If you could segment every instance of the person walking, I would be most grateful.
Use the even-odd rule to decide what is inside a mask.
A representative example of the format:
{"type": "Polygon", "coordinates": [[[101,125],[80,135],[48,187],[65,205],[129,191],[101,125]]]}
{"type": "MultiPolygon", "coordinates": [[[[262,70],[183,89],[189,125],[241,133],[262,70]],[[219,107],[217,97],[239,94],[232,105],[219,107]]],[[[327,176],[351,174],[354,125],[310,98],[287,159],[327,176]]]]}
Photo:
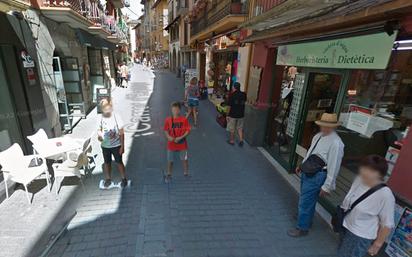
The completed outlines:
{"type": "Polygon", "coordinates": [[[120,87],[121,85],[122,87],[122,82],[121,69],[121,65],[118,63],[116,66],[116,86],[120,87]]]}
{"type": "Polygon", "coordinates": [[[182,162],[184,171],[184,176],[189,176],[188,155],[188,148],[187,137],[190,132],[190,125],[186,117],[180,115],[181,109],[181,105],[178,101],[171,104],[171,116],[166,118],[164,125],[164,131],[167,141],[167,159],[168,163],[167,174],[167,179],[171,179],[172,175],[174,159],[175,160],[177,156],[182,162]]]}
{"type": "Polygon", "coordinates": [[[112,155],[116,163],[122,179],[121,182],[121,186],[123,187],[127,186],[127,181],[125,167],[123,163],[122,156],[124,152],[124,135],[123,122],[120,116],[114,113],[112,104],[108,99],[103,99],[100,103],[102,114],[99,122],[98,123],[98,139],[101,143],[102,150],[104,162],[104,170],[105,178],[104,187],[107,188],[112,184],[112,155]]]}
{"type": "Polygon", "coordinates": [[[127,66],[125,62],[122,62],[122,64],[120,68],[121,78],[121,85],[122,87],[127,87],[128,85],[128,81],[129,71],[127,66]],[[123,83],[124,81],[126,85],[124,86],[123,83]]]}
{"type": "Polygon", "coordinates": [[[364,158],[361,162],[358,175],[355,179],[341,206],[346,213],[343,222],[344,231],[342,234],[341,243],[338,249],[338,257],[364,257],[367,253],[371,256],[376,256],[383,245],[392,228],[394,227],[395,198],[390,188],[385,185],[383,181],[387,173],[388,167],[386,159],[377,155],[371,155],[364,158]],[[354,207],[353,204],[362,196],[361,200],[354,207]],[[364,193],[369,195],[365,198],[364,193]]]}
{"type": "Polygon", "coordinates": [[[236,82],[234,84],[234,91],[228,100],[228,107],[227,126],[227,130],[229,133],[229,139],[227,142],[231,145],[235,145],[235,132],[237,131],[239,138],[239,146],[243,148],[244,141],[243,134],[243,130],[245,111],[245,104],[247,100],[247,96],[246,93],[242,92],[240,83],[236,82]]]}
{"type": "Polygon", "coordinates": [[[197,127],[198,123],[198,108],[199,104],[200,90],[198,84],[198,79],[194,76],[190,81],[189,85],[186,89],[185,94],[185,101],[187,101],[188,107],[188,111],[185,118],[189,119],[191,115],[193,118],[194,126],[197,127]]]}
{"type": "Polygon", "coordinates": [[[313,137],[311,145],[300,167],[296,168],[296,173],[301,175],[301,186],[298,210],[298,218],[296,227],[288,231],[288,235],[292,237],[299,237],[307,235],[314,216],[316,204],[319,197],[327,196],[331,191],[335,189],[336,179],[339,172],[341,163],[344,153],[344,145],[341,139],[335,131],[340,124],[335,113],[324,113],[319,120],[314,122],[320,127],[320,132],[313,137]]]}

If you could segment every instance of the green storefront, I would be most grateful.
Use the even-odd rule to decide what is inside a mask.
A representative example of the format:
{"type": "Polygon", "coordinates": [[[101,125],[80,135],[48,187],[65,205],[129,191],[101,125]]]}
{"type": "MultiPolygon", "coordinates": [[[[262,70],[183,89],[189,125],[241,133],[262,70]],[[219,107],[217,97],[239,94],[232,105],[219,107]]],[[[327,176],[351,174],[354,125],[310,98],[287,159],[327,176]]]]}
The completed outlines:
{"type": "Polygon", "coordinates": [[[412,121],[410,111],[412,107],[412,75],[410,71],[412,67],[412,50],[402,51],[392,49],[398,33],[389,34],[383,32],[379,33],[311,42],[280,45],[277,50],[276,68],[283,70],[283,77],[275,80],[275,87],[282,87],[281,93],[277,97],[278,107],[269,116],[265,148],[286,170],[291,171],[302,161],[310,145],[312,137],[319,131],[314,122],[325,112],[334,112],[338,114],[343,125],[338,128],[338,133],[345,144],[345,155],[337,182],[335,192],[320,202],[330,211],[343,199],[353,180],[359,160],[364,156],[370,154],[378,154],[384,156],[397,151],[396,142],[403,139],[412,121]]]}

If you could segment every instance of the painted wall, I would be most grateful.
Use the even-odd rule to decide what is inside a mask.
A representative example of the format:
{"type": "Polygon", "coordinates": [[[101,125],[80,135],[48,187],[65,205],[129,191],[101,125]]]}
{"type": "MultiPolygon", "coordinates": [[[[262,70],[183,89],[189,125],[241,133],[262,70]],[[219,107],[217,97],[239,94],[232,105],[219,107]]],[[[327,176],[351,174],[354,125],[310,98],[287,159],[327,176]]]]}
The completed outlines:
{"type": "Polygon", "coordinates": [[[412,132],[409,132],[408,136],[406,137],[405,142],[402,148],[396,164],[393,171],[388,183],[393,191],[400,195],[401,197],[406,199],[410,202],[412,202],[412,185],[411,187],[412,177],[411,161],[412,155],[412,132]]]}
{"type": "Polygon", "coordinates": [[[242,92],[243,90],[244,92],[247,86],[247,82],[249,70],[249,56],[251,53],[251,46],[252,45],[248,44],[246,46],[238,48],[238,63],[237,80],[241,85],[242,92]]]}
{"type": "Polygon", "coordinates": [[[257,66],[263,68],[261,76],[261,82],[260,82],[258,98],[257,105],[258,108],[267,108],[270,100],[270,96],[273,78],[273,71],[272,67],[273,67],[275,61],[275,57],[276,49],[274,48],[269,48],[263,43],[259,42],[254,44],[254,50],[252,60],[252,65],[257,66]]]}

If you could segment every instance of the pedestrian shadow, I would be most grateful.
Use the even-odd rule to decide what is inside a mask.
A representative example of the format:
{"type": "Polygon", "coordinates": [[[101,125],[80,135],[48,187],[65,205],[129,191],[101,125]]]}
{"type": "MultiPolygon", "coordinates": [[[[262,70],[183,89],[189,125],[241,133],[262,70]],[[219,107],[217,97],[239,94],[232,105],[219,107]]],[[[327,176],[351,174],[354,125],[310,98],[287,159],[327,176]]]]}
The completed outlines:
{"type": "MultiPolygon", "coordinates": [[[[294,224],[293,215],[297,201],[297,195],[287,183],[272,167],[256,149],[247,146],[240,148],[225,144],[226,132],[214,120],[215,110],[208,101],[201,101],[200,128],[193,130],[188,140],[192,178],[185,179],[176,166],[174,178],[171,184],[165,184],[161,176],[166,164],[166,143],[163,137],[162,122],[169,113],[169,103],[182,97],[183,87],[180,80],[167,87],[163,86],[176,78],[168,72],[157,76],[153,90],[156,94],[150,96],[140,108],[140,121],[126,131],[127,140],[131,141],[125,163],[128,176],[132,181],[132,186],[124,189],[101,190],[97,187],[102,176],[99,163],[92,175],[85,180],[86,193],[79,186],[61,211],[62,216],[65,212],[77,211],[76,215],[64,233],[52,247],[49,257],[63,256],[68,257],[95,256],[148,257],[163,256],[170,257],[234,256],[284,257],[334,256],[335,239],[324,224],[317,218],[313,233],[310,237],[294,240],[287,238],[285,230],[294,224]]],[[[33,245],[32,253],[24,257],[38,256],[39,250],[35,247],[49,243],[51,238],[43,238],[33,245]]],[[[120,180],[116,167],[113,165],[114,180],[120,180]]],[[[143,85],[135,83],[136,88],[143,85]]]]}

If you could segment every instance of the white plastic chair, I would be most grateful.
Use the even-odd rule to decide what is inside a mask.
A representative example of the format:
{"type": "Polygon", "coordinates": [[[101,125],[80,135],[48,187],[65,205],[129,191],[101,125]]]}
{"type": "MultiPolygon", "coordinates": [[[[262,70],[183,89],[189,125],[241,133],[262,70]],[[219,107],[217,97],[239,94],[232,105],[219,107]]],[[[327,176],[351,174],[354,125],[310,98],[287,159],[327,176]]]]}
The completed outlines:
{"type": "Polygon", "coordinates": [[[0,162],[4,176],[5,185],[6,191],[6,197],[9,198],[7,182],[9,180],[19,183],[23,185],[26,192],[26,196],[29,203],[31,203],[27,187],[30,183],[38,178],[44,174],[46,177],[47,185],[50,192],[50,178],[46,164],[46,160],[36,155],[31,155],[25,156],[20,146],[16,143],[4,151],[0,153],[0,162]],[[30,167],[30,163],[37,166],[30,167]]]}
{"type": "Polygon", "coordinates": [[[83,183],[82,178],[81,170],[85,171],[85,170],[89,163],[87,153],[87,148],[79,154],[74,152],[69,154],[69,158],[62,163],[56,163],[52,165],[54,172],[54,177],[57,184],[57,178],[63,178],[59,183],[58,188],[56,185],[56,194],[58,194],[61,187],[61,184],[65,176],[66,177],[78,177],[82,186],[85,192],[85,188],[83,183]]]}
{"type": "MultiPolygon", "coordinates": [[[[92,147],[91,140],[92,136],[89,137],[85,139],[73,139],[76,140],[78,144],[82,145],[82,149],[78,151],[75,151],[75,153],[80,154],[83,152],[84,152],[88,159],[87,165],[85,167],[85,172],[90,170],[90,165],[91,161],[94,165],[95,163],[95,157],[92,153],[92,147]]],[[[71,154],[70,152],[69,155],[71,154]]]]}
{"type": "MultiPolygon", "coordinates": [[[[32,144],[33,150],[33,154],[38,154],[38,151],[36,150],[36,146],[41,146],[46,141],[49,139],[45,131],[41,128],[34,134],[30,136],[27,136],[27,138],[32,144]]],[[[47,158],[55,161],[64,159],[64,155],[57,155],[47,158]]]]}

